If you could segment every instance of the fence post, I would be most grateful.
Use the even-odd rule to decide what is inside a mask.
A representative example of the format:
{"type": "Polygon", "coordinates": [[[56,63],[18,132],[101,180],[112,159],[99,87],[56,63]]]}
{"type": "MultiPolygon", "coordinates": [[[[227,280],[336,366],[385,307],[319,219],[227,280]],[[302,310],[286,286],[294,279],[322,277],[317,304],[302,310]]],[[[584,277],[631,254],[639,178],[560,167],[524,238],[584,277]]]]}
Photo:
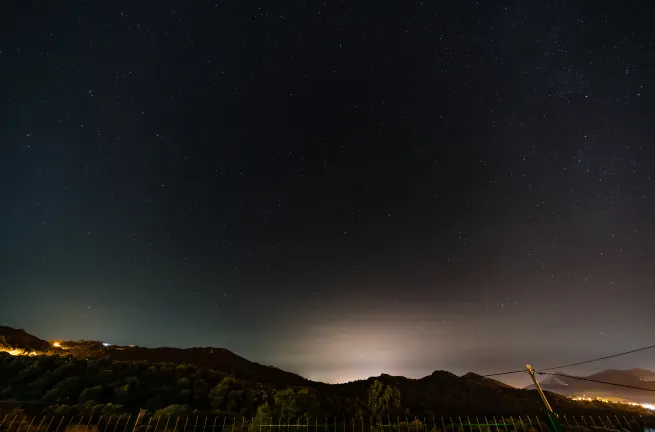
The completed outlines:
{"type": "MultiPolygon", "coordinates": [[[[623,417],[622,415],[624,421],[627,425],[627,430],[631,432],[632,430],[632,428],[629,421],[628,422],[624,415],[623,417]]],[[[619,424],[623,425],[617,415],[616,417],[619,422],[619,424]]],[[[623,429],[623,426],[622,427],[623,429]]]]}
{"type": "MultiPolygon", "coordinates": [[[[128,415],[125,426],[123,432],[128,432],[129,429],[128,428],[131,424],[131,418],[132,418],[131,414],[128,414],[128,415]]],[[[134,432],[134,430],[136,427],[136,422],[138,419],[138,415],[141,415],[139,414],[138,414],[134,424],[131,431],[129,432],[134,432]]]]}
{"type": "MultiPolygon", "coordinates": [[[[613,424],[609,415],[606,415],[606,417],[609,423],[612,427],[612,428],[616,428],[617,427],[613,424]]],[[[620,428],[620,423],[619,426],[620,428]]]]}
{"type": "Polygon", "coordinates": [[[32,420],[28,426],[28,432],[31,432],[31,428],[33,423],[36,418],[36,416],[34,416],[32,420]]]}
{"type": "Polygon", "coordinates": [[[17,429],[19,432],[22,425],[25,421],[25,417],[26,419],[25,415],[23,419],[20,423],[17,429]]]}
{"type": "MultiPolygon", "coordinates": [[[[37,425],[37,429],[36,432],[38,432],[45,419],[45,415],[41,420],[38,426],[37,425]]],[[[3,422],[0,422],[0,426],[2,423],[3,422]]]]}
{"type": "Polygon", "coordinates": [[[521,416],[519,414],[518,419],[521,425],[521,428],[524,432],[526,428],[521,416]]]}
{"type": "MultiPolygon", "coordinates": [[[[87,432],[89,431],[91,422],[93,418],[93,415],[91,415],[90,414],[89,419],[85,428],[85,432],[87,432]]],[[[38,432],[38,428],[37,427],[37,432],[38,432]]]]}
{"type": "MultiPolygon", "coordinates": [[[[623,429],[623,424],[619,418],[620,417],[616,414],[614,414],[614,417],[619,425],[620,428],[623,429]]],[[[630,425],[628,425],[628,430],[630,430],[630,425]]]]}
{"type": "Polygon", "coordinates": [[[549,429],[553,432],[562,432],[563,430],[561,425],[556,415],[553,411],[545,410],[547,416],[549,421],[549,429]]]}
{"type": "Polygon", "coordinates": [[[511,422],[512,422],[513,430],[515,431],[517,430],[516,425],[514,421],[513,416],[511,416],[509,417],[511,422]]]}
{"type": "Polygon", "coordinates": [[[145,432],[150,432],[150,427],[152,419],[152,416],[150,416],[146,425],[145,432]]]}

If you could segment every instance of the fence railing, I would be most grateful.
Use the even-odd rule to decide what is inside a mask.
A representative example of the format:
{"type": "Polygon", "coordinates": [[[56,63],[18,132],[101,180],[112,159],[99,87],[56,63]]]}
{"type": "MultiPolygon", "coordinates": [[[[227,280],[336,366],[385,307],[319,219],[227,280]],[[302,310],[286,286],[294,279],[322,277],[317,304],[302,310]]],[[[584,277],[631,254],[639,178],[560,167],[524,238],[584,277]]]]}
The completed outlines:
{"type": "MultiPolygon", "coordinates": [[[[306,418],[279,420],[237,417],[168,416],[148,415],[137,419],[138,414],[117,414],[88,417],[0,415],[0,432],[134,432],[219,432],[552,432],[546,416],[439,417],[421,418],[386,418],[314,419],[310,420],[306,418]]],[[[559,415],[558,420],[564,432],[655,432],[655,416],[596,415],[576,416],[559,415]]]]}

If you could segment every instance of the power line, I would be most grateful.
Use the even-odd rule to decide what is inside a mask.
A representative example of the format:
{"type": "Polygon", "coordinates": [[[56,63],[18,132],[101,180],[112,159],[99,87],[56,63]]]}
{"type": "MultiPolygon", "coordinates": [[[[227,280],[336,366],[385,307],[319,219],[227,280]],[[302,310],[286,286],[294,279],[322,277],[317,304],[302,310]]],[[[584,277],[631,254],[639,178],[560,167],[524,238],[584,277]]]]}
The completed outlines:
{"type": "MultiPolygon", "coordinates": [[[[452,378],[433,381],[433,383],[439,384],[471,379],[477,379],[490,377],[507,375],[519,373],[527,373],[527,370],[516,370],[512,371],[508,371],[504,372],[481,375],[474,374],[470,376],[464,376],[458,377],[456,376],[452,378]]],[[[356,380],[352,382],[336,384],[332,384],[330,385],[342,386],[357,382],[356,380]]],[[[381,377],[369,377],[377,379],[381,377]]],[[[428,378],[428,376],[420,379],[428,378]]],[[[360,381],[367,381],[365,380],[357,380],[360,381]]]]}
{"type": "Polygon", "coordinates": [[[507,375],[519,373],[526,373],[526,370],[515,370],[511,371],[496,373],[481,375],[474,374],[470,376],[464,376],[447,379],[436,381],[436,383],[443,383],[462,380],[473,379],[485,378],[490,377],[507,375]]]}
{"type": "MultiPolygon", "coordinates": [[[[508,371],[504,372],[481,375],[475,374],[471,376],[464,376],[458,377],[456,376],[452,378],[439,380],[437,381],[432,381],[432,383],[439,384],[471,379],[477,379],[498,376],[514,374],[519,373],[527,373],[527,370],[516,370],[512,371],[508,371]]],[[[332,386],[343,386],[361,381],[366,381],[371,378],[376,379],[381,377],[370,377],[366,380],[361,380],[353,381],[345,383],[334,384],[320,383],[332,386]]],[[[293,394],[285,395],[279,394],[274,397],[296,397],[297,395],[293,394]]],[[[427,376],[423,378],[428,378],[427,376]]]]}
{"type": "Polygon", "coordinates": [[[655,348],[655,345],[645,347],[629,351],[589,360],[560,366],[548,368],[540,369],[537,371],[547,371],[557,369],[561,369],[574,366],[590,363],[607,359],[621,356],[637,352],[655,348]]]}
{"type": "Polygon", "coordinates": [[[592,379],[573,376],[561,374],[554,373],[540,372],[536,372],[540,375],[546,375],[557,376],[575,379],[592,382],[597,383],[610,385],[640,390],[646,391],[655,392],[655,389],[651,389],[633,386],[621,384],[602,381],[592,379]]]}
{"type": "Polygon", "coordinates": [[[499,376],[514,374],[519,373],[527,373],[526,370],[516,370],[512,371],[481,375],[474,374],[470,376],[466,376],[456,377],[449,379],[447,379],[436,381],[436,383],[446,383],[456,381],[471,379],[475,379],[492,377],[499,376]]]}
{"type": "MultiPolygon", "coordinates": [[[[475,377],[471,377],[471,378],[488,377],[498,376],[505,375],[520,373],[527,373],[527,371],[525,370],[514,370],[516,371],[511,371],[498,373],[481,375],[475,377]]],[[[465,377],[460,377],[460,379],[465,379],[465,377]]]]}

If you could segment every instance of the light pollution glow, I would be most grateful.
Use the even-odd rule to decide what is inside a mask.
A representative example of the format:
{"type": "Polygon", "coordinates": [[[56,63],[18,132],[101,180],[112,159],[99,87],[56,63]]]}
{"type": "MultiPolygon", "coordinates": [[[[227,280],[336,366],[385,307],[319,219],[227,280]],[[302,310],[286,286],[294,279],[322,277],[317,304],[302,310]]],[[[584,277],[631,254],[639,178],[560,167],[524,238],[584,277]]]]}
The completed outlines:
{"type": "MultiPolygon", "coordinates": [[[[569,397],[573,400],[580,401],[598,401],[606,403],[623,404],[633,406],[639,406],[651,410],[655,410],[655,404],[642,403],[638,403],[616,398],[604,398],[598,397],[594,398],[586,397],[569,397]]],[[[0,347],[0,352],[6,352],[13,356],[35,356],[45,354],[34,351],[29,351],[18,349],[11,349],[0,347]]],[[[357,375],[349,376],[341,376],[338,382],[346,382],[356,380],[363,375],[359,372],[357,375]]],[[[380,350],[383,355],[385,350],[384,345],[379,346],[378,347],[374,341],[368,348],[370,353],[376,350],[380,350]]],[[[369,376],[375,376],[382,373],[369,368],[369,376]]],[[[59,342],[54,342],[53,346],[57,347],[61,346],[59,342]]],[[[348,337],[343,340],[353,342],[348,337]]]]}
{"type": "Polygon", "coordinates": [[[572,400],[581,401],[599,401],[604,403],[621,404],[633,406],[639,406],[651,410],[655,410],[655,404],[643,403],[638,403],[622,399],[613,398],[609,398],[595,397],[597,398],[586,397],[571,397],[572,400]]]}

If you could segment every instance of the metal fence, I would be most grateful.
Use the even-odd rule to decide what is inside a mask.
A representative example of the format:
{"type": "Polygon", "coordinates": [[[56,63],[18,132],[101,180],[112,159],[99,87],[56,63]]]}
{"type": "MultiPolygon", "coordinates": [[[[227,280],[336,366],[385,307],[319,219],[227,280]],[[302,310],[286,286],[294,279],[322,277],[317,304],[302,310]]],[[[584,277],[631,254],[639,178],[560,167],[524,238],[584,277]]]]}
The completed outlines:
{"type": "MultiPolygon", "coordinates": [[[[553,432],[546,416],[536,416],[448,417],[379,419],[373,418],[329,419],[309,419],[305,417],[293,420],[261,420],[256,418],[220,417],[203,417],[199,416],[183,417],[147,415],[136,422],[138,414],[109,415],[80,417],[6,415],[0,418],[0,432],[131,432],[135,431],[140,432],[553,432]]],[[[596,415],[578,416],[559,415],[558,420],[564,432],[655,432],[655,416],[596,415]]]]}

